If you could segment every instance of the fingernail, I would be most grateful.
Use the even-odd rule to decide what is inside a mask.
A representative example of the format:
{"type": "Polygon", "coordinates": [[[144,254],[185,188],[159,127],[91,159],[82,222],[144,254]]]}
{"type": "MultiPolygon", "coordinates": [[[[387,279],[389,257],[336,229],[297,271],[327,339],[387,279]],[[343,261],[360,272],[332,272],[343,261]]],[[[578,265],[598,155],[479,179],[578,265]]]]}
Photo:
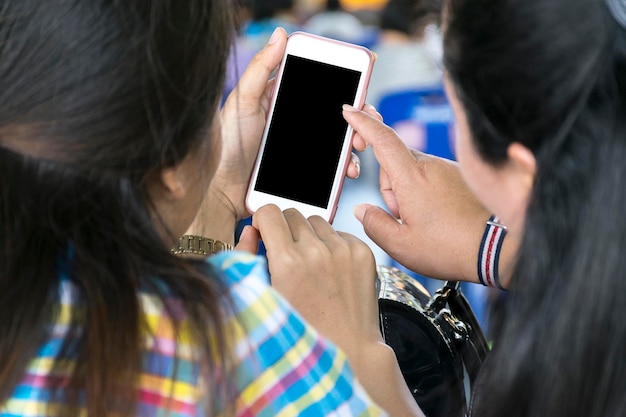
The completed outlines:
{"type": "Polygon", "coordinates": [[[354,107],[348,104],[344,104],[342,107],[343,110],[351,112],[356,112],[359,110],[354,107]]]}
{"type": "Polygon", "coordinates": [[[352,154],[351,158],[352,162],[355,166],[357,173],[355,179],[359,177],[360,175],[361,168],[360,165],[360,160],[357,155],[352,154]]]}
{"type": "Polygon", "coordinates": [[[353,207],[353,213],[357,219],[361,222],[363,221],[363,218],[365,214],[365,212],[368,206],[367,204],[360,204],[353,207]]]}
{"type": "Polygon", "coordinates": [[[240,234],[239,239],[240,240],[244,239],[246,235],[251,227],[250,225],[245,225],[247,226],[244,226],[240,234]]]}
{"type": "Polygon", "coordinates": [[[268,42],[268,45],[271,45],[277,42],[279,37],[278,33],[279,29],[278,27],[276,28],[275,28],[268,42]]]}

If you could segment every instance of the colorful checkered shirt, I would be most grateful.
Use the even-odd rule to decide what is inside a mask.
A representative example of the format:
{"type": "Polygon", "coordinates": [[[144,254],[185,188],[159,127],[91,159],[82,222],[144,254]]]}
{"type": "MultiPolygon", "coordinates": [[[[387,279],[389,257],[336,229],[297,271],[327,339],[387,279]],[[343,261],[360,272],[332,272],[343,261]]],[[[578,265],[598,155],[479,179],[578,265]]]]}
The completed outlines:
{"type": "MultiPolygon", "coordinates": [[[[199,366],[191,347],[185,343],[185,335],[174,337],[171,320],[165,312],[163,301],[151,294],[141,293],[140,297],[151,337],[147,337],[138,389],[137,416],[174,417],[212,415],[234,415],[239,417],[260,416],[381,416],[385,413],[376,406],[355,378],[344,354],[307,324],[269,284],[265,259],[242,252],[228,252],[209,257],[209,262],[223,271],[234,302],[234,310],[228,315],[227,326],[235,337],[235,367],[232,375],[236,396],[235,402],[229,410],[222,409],[207,391],[199,376],[199,366]],[[172,367],[176,356],[178,368],[172,367]]],[[[76,290],[68,279],[62,279],[60,291],[61,311],[52,327],[51,337],[41,347],[25,371],[24,377],[14,391],[13,396],[0,406],[0,416],[54,416],[58,411],[51,399],[50,380],[59,377],[57,367],[55,376],[50,373],[67,333],[67,325],[72,313],[76,290]]],[[[73,364],[71,359],[61,368],[70,370],[73,364]]]]}

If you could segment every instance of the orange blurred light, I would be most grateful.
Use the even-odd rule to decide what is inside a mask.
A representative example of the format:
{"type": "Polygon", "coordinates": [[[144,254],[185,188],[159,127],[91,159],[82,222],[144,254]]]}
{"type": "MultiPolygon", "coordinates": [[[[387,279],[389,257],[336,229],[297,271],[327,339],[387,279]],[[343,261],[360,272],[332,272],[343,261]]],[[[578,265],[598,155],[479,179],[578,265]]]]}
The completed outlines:
{"type": "Polygon", "coordinates": [[[387,0],[341,0],[342,5],[345,9],[350,10],[370,9],[377,10],[383,7],[387,0]]]}

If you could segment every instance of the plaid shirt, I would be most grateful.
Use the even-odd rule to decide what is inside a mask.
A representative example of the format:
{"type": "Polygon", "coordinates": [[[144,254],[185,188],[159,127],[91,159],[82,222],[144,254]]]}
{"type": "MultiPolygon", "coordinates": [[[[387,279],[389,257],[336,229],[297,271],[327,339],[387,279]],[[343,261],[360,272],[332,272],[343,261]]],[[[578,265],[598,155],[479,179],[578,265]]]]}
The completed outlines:
{"type": "MultiPolygon", "coordinates": [[[[235,367],[232,376],[236,392],[234,415],[239,417],[258,416],[379,416],[385,414],[374,403],[356,380],[344,354],[307,324],[268,283],[265,259],[242,252],[219,253],[208,260],[223,271],[234,302],[234,310],[227,319],[228,330],[235,336],[234,353],[235,367]]],[[[199,375],[198,354],[185,340],[190,340],[184,331],[175,339],[171,318],[166,314],[163,301],[151,294],[141,292],[140,297],[148,329],[143,356],[143,367],[138,386],[137,416],[174,417],[207,415],[207,406],[214,415],[230,415],[233,403],[228,411],[212,400],[199,375]],[[175,358],[179,366],[174,367],[175,358]]],[[[51,397],[50,382],[68,376],[73,368],[73,358],[59,359],[60,349],[67,335],[67,325],[74,309],[76,290],[68,279],[62,279],[60,286],[60,310],[48,339],[39,349],[37,357],[32,359],[21,381],[8,401],[0,405],[0,416],[54,416],[58,411],[51,397]]],[[[168,299],[168,306],[177,305],[176,300],[168,299]]]]}

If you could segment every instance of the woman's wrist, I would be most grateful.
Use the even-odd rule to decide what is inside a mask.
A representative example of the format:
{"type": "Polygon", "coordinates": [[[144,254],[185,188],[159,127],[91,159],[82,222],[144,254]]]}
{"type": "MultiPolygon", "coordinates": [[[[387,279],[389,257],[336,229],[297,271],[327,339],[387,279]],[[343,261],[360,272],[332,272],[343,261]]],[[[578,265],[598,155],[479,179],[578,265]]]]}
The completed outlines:
{"type": "Polygon", "coordinates": [[[502,289],[508,288],[515,263],[516,255],[519,244],[518,236],[510,230],[495,216],[491,216],[486,223],[479,248],[478,253],[477,269],[479,282],[486,286],[502,289]]]}
{"type": "Polygon", "coordinates": [[[362,348],[359,357],[350,356],[350,361],[357,378],[365,389],[376,403],[391,415],[398,416],[423,417],[424,415],[410,391],[401,372],[395,353],[392,348],[383,342],[372,344],[369,348],[362,348]]]}
{"type": "Polygon", "coordinates": [[[486,286],[503,289],[499,275],[499,262],[503,242],[507,233],[507,229],[505,225],[501,224],[497,216],[492,215],[486,223],[485,229],[478,252],[478,274],[479,282],[486,286]]]}
{"type": "Polygon", "coordinates": [[[188,254],[204,256],[209,256],[224,251],[229,251],[233,249],[233,245],[219,240],[197,235],[183,235],[172,249],[172,253],[179,255],[183,254],[187,255],[188,254]]]}
{"type": "Polygon", "coordinates": [[[235,213],[223,196],[221,196],[209,191],[198,212],[194,220],[185,233],[185,235],[189,235],[209,237],[214,240],[222,242],[229,245],[233,245],[235,240],[235,229],[238,219],[235,213]]]}

